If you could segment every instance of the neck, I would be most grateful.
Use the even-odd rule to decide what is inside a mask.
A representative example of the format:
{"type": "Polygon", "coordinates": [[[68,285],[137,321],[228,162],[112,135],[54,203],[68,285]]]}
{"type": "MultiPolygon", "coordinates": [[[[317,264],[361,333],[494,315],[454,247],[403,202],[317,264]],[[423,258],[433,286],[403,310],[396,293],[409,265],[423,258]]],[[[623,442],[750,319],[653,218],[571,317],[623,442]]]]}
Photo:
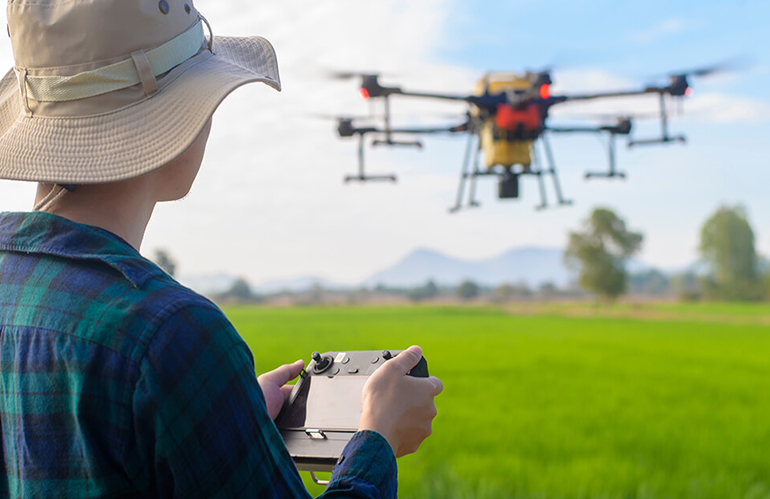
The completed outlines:
{"type": "MultiPolygon", "coordinates": [[[[79,185],[75,191],[67,193],[47,211],[76,222],[101,228],[120,236],[139,251],[148,224],[156,203],[156,199],[152,185],[148,185],[148,176],[113,183],[89,185],[79,185]]],[[[41,183],[37,189],[36,203],[45,197],[52,189],[54,185],[41,183]]]]}

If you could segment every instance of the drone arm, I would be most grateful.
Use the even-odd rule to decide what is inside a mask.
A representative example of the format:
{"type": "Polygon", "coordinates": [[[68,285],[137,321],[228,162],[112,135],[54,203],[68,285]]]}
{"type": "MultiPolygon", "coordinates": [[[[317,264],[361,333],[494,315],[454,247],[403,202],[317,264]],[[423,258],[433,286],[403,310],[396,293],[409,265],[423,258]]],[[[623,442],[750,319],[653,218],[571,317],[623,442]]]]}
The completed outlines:
{"type": "Polygon", "coordinates": [[[425,98],[434,99],[456,101],[472,102],[473,97],[456,95],[441,94],[435,93],[411,92],[406,91],[402,91],[397,94],[409,97],[425,98]]]}
{"type": "Polygon", "coordinates": [[[452,133],[460,133],[467,132],[469,128],[468,122],[458,126],[446,127],[424,128],[414,128],[392,129],[391,132],[395,134],[429,134],[452,133]]]}
{"type": "Polygon", "coordinates": [[[667,89],[658,87],[649,87],[643,90],[622,91],[612,92],[603,92],[592,94],[583,94],[558,96],[552,98],[562,102],[580,100],[593,100],[597,99],[621,97],[636,96],[651,94],[662,94],[667,93],[667,89]]]}
{"type": "Polygon", "coordinates": [[[598,133],[604,131],[602,128],[598,127],[547,127],[546,130],[550,132],[557,133],[598,133]]]}

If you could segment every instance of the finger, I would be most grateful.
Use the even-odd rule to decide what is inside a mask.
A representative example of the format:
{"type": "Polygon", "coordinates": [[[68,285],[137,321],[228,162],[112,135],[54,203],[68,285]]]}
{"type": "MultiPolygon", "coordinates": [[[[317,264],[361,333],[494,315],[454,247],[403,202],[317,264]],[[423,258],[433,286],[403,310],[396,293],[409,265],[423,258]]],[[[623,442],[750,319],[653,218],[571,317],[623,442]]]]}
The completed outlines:
{"type": "Polygon", "coordinates": [[[394,369],[405,374],[415,367],[419,362],[422,357],[422,352],[420,346],[412,346],[405,350],[389,361],[390,369],[394,369]]]}
{"type": "Polygon", "coordinates": [[[280,387],[280,390],[283,396],[284,400],[288,399],[293,389],[294,389],[294,385],[285,385],[280,387]]]}
{"type": "Polygon", "coordinates": [[[436,396],[443,392],[443,384],[439,378],[432,376],[427,379],[429,380],[433,383],[434,387],[434,390],[432,394],[434,396],[436,396]]]}
{"type": "Polygon", "coordinates": [[[304,360],[299,360],[291,364],[283,365],[274,370],[260,376],[263,380],[282,386],[297,377],[304,367],[304,360]]]}

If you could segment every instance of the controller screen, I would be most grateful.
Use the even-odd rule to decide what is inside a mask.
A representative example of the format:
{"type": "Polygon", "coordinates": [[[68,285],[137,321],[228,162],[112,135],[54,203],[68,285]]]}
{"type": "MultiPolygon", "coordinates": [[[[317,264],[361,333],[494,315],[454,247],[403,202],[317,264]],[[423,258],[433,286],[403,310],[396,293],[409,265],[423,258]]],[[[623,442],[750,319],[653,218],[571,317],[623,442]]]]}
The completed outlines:
{"type": "Polygon", "coordinates": [[[283,415],[278,425],[288,428],[297,428],[340,429],[355,430],[358,426],[362,411],[361,398],[362,390],[368,376],[342,376],[331,378],[324,376],[311,376],[306,379],[303,387],[292,405],[288,414],[283,415]]]}

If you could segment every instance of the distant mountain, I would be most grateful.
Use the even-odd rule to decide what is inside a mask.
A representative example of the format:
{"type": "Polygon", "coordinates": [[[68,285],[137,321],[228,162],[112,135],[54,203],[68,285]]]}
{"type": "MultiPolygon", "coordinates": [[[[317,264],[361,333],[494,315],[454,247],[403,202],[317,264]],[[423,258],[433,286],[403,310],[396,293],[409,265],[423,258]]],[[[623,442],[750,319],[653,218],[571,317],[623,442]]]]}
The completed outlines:
{"type": "Polygon", "coordinates": [[[554,248],[534,247],[523,247],[510,250],[496,257],[479,260],[468,260],[451,257],[437,251],[428,249],[419,249],[412,252],[391,267],[378,272],[365,280],[364,285],[373,286],[380,284],[396,287],[409,287],[423,284],[429,280],[434,280],[437,284],[455,285],[464,280],[469,279],[484,285],[494,286],[506,282],[510,283],[525,282],[530,286],[537,286],[548,281],[562,287],[571,281],[571,273],[562,263],[563,250],[554,248]]]}
{"type": "MultiPolygon", "coordinates": [[[[513,249],[493,258],[474,260],[455,258],[431,249],[418,249],[413,251],[392,266],[375,273],[359,285],[371,288],[380,284],[392,287],[412,287],[421,285],[431,279],[440,285],[454,286],[467,279],[483,285],[494,286],[504,283],[525,283],[532,288],[548,282],[563,288],[575,279],[573,274],[563,263],[563,250],[557,248],[539,247],[523,247],[513,249]]],[[[284,291],[295,292],[304,292],[317,285],[326,290],[339,290],[350,289],[356,286],[342,284],[323,277],[307,276],[291,279],[272,280],[250,286],[254,292],[260,294],[272,294],[284,291]]],[[[205,295],[212,296],[228,290],[236,280],[225,273],[207,276],[188,276],[180,278],[180,282],[205,295]]],[[[628,271],[635,274],[652,268],[638,260],[630,260],[628,271]]]]}

